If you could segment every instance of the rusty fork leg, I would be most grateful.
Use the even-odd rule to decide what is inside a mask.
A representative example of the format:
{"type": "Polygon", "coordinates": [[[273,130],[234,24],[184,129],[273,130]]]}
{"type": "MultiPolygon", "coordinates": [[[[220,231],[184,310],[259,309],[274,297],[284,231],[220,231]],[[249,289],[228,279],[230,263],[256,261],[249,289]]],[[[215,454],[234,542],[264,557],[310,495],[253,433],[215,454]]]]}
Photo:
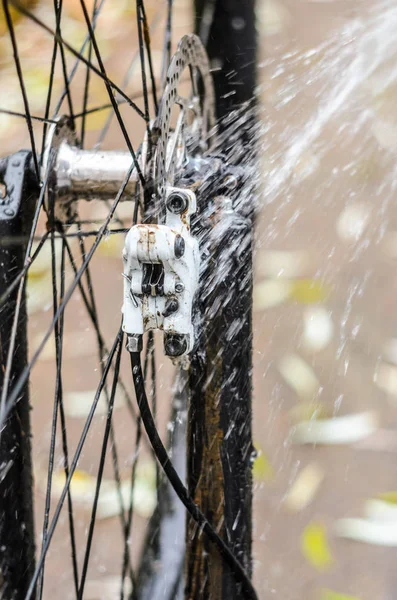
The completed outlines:
{"type": "MultiPolygon", "coordinates": [[[[210,258],[205,262],[198,297],[199,341],[192,359],[189,378],[190,397],[187,444],[187,472],[189,492],[211,523],[230,546],[248,573],[252,574],[252,478],[251,471],[253,454],[251,421],[252,416],[252,262],[254,208],[249,199],[221,235],[206,230],[200,247],[210,258]]],[[[196,29],[205,44],[213,70],[218,116],[223,130],[222,119],[248,102],[253,102],[256,79],[256,38],[254,16],[254,0],[195,0],[196,14],[196,29]]],[[[242,590],[231,570],[189,517],[187,521],[185,599],[235,600],[243,598],[242,590]]],[[[198,195],[199,210],[205,212],[217,193],[217,189],[207,190],[198,195]]],[[[248,139],[252,148],[253,135],[242,127],[240,142],[243,146],[248,139]]],[[[201,221],[199,231],[206,229],[201,221]]]]}
{"type": "MultiPolygon", "coordinates": [[[[35,546],[33,516],[33,483],[31,453],[29,387],[26,383],[17,402],[8,415],[0,431],[0,597],[12,600],[22,600],[25,596],[35,567],[35,546]]],[[[38,192],[36,184],[30,181],[30,152],[22,151],[0,161],[0,296],[3,300],[0,306],[0,390],[2,390],[16,306],[20,296],[20,306],[8,391],[12,388],[28,361],[27,326],[25,287],[16,286],[11,293],[7,294],[8,288],[23,269],[28,237],[31,229],[35,204],[38,192]]]]}

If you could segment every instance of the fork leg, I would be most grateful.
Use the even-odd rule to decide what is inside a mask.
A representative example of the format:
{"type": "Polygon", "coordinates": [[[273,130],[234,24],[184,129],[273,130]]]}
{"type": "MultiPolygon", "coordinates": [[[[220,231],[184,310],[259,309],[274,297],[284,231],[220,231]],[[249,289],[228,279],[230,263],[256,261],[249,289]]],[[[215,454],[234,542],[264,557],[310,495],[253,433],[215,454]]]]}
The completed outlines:
{"type": "MultiPolygon", "coordinates": [[[[35,546],[33,512],[33,476],[32,471],[29,386],[27,382],[21,392],[20,398],[7,417],[0,434],[0,598],[15,600],[24,599],[35,565],[35,546]]],[[[31,228],[37,192],[36,185],[29,185],[29,172],[30,152],[19,152],[0,162],[0,182],[2,183],[0,205],[0,298],[23,268],[28,234],[31,228]]],[[[6,365],[19,289],[18,284],[0,307],[0,389],[3,389],[6,365]]],[[[28,361],[26,300],[23,287],[13,355],[11,373],[8,390],[12,388],[28,361]]]]}
{"type": "MultiPolygon", "coordinates": [[[[190,400],[188,418],[187,454],[189,492],[211,523],[229,545],[250,576],[252,571],[252,410],[252,262],[254,215],[254,187],[249,199],[242,203],[235,197],[233,203],[235,208],[231,223],[218,238],[216,232],[207,231],[200,243],[201,253],[206,245],[209,257],[202,272],[198,297],[199,329],[200,333],[197,348],[192,357],[190,372],[190,400]]],[[[253,111],[243,111],[242,125],[231,127],[229,131],[239,131],[240,158],[230,161],[237,165],[242,155],[246,157],[248,148],[252,153],[256,78],[256,39],[254,15],[254,0],[195,0],[196,30],[206,47],[214,77],[217,116],[220,121],[220,131],[226,142],[226,154],[230,144],[224,118],[247,103],[251,104],[253,111]]],[[[245,596],[235,576],[195,524],[187,518],[185,600],[239,600],[245,596]]],[[[198,206],[205,210],[220,192],[206,189],[198,199],[198,206]]],[[[213,219],[229,218],[215,210],[213,219]]],[[[197,235],[202,235],[205,224],[201,223],[197,235]]]]}

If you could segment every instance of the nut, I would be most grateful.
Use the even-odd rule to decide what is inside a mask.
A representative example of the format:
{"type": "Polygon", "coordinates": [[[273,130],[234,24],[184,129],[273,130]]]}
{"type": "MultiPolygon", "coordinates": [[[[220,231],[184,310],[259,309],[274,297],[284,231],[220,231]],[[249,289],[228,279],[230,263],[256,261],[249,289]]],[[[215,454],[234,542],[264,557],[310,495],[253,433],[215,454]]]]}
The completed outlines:
{"type": "Polygon", "coordinates": [[[183,355],[186,351],[188,347],[188,343],[187,336],[183,334],[165,334],[164,339],[164,347],[166,356],[177,357],[183,355]]]}

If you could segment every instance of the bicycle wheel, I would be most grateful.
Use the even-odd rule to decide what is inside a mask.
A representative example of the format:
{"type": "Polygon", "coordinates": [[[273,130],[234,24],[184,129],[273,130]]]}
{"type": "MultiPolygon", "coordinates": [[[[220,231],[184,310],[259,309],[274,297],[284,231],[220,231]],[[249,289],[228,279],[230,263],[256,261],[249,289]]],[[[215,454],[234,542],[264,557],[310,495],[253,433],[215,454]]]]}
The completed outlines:
{"type": "MultiPolygon", "coordinates": [[[[188,560],[201,551],[201,539],[207,539],[214,561],[224,570],[223,583],[215,583],[213,575],[186,572],[186,597],[212,597],[215,586],[222,597],[256,597],[250,581],[250,543],[241,546],[238,534],[228,540],[228,525],[220,533],[210,504],[200,502],[197,473],[188,476],[192,498],[184,488],[186,405],[190,401],[189,470],[196,463],[190,437],[199,432],[209,415],[196,415],[197,404],[189,388],[200,394],[211,371],[202,365],[206,318],[214,302],[197,303],[208,284],[199,287],[198,253],[206,249],[225,262],[224,240],[245,240],[238,269],[250,262],[250,221],[238,202],[247,175],[233,170],[224,157],[224,133],[217,138],[213,125],[215,107],[207,57],[197,36],[182,36],[183,24],[170,29],[175,18],[173,2],[142,2],[115,6],[103,0],[65,4],[58,2],[19,3],[3,1],[3,20],[15,75],[9,75],[10,90],[18,82],[21,100],[15,107],[13,96],[0,107],[9,122],[25,122],[25,130],[17,125],[0,167],[1,193],[1,386],[1,518],[0,523],[2,591],[3,598],[182,597],[184,592],[185,512],[179,496],[199,530],[187,536],[198,541],[197,549],[188,548],[188,560]],[[210,211],[217,213],[221,228],[229,227],[221,247],[215,247],[207,229],[210,211]],[[123,321],[120,326],[121,252],[126,232],[123,321]],[[169,421],[168,445],[179,480],[158,437],[157,430],[164,431],[169,421]],[[171,362],[162,358],[161,338],[152,329],[164,329],[164,350],[179,366],[176,381],[171,362]],[[173,244],[172,260],[166,256],[158,230],[173,244]],[[125,336],[131,354],[133,375],[122,344],[125,336]],[[34,438],[30,443],[29,384],[34,438]],[[192,307],[204,323],[204,327],[192,323],[192,307]],[[35,505],[37,555],[35,560],[33,501],[35,505]],[[158,458],[168,477],[162,476],[154,458],[158,458]],[[32,487],[32,444],[36,491],[32,487]],[[144,368],[140,371],[141,344],[144,348],[144,368]],[[31,151],[18,151],[29,139],[31,151]],[[151,445],[142,433],[142,422],[148,431],[151,445]],[[227,196],[223,206],[211,199],[227,196]],[[183,374],[190,360],[190,376],[183,374]],[[32,61],[32,39],[37,51],[32,61]],[[29,354],[26,341],[28,315],[29,354]],[[201,206],[194,217],[195,201],[201,206]]],[[[239,313],[222,312],[221,346],[229,339],[232,349],[246,336],[243,371],[232,389],[236,403],[250,388],[250,275],[245,296],[242,292],[240,270],[237,287],[223,281],[240,298],[239,313]],[[243,316],[244,328],[230,338],[231,323],[243,316]]],[[[250,426],[245,430],[243,456],[234,460],[248,488],[251,455],[250,426]]],[[[235,369],[240,355],[235,351],[217,386],[235,369]]],[[[234,507],[226,505],[226,525],[242,504],[233,494],[234,507]]],[[[201,269],[201,282],[216,274],[216,268],[201,269]]],[[[219,116],[228,111],[222,105],[219,85],[216,96],[219,116]]],[[[250,523],[244,522],[241,536],[250,538],[250,523]]],[[[246,116],[227,115],[230,122],[246,121],[246,116]]],[[[213,487],[225,495],[225,480],[213,487]]],[[[201,469],[206,464],[202,457],[206,443],[199,448],[201,469]]],[[[235,267],[235,257],[224,265],[229,272],[235,267]]]]}

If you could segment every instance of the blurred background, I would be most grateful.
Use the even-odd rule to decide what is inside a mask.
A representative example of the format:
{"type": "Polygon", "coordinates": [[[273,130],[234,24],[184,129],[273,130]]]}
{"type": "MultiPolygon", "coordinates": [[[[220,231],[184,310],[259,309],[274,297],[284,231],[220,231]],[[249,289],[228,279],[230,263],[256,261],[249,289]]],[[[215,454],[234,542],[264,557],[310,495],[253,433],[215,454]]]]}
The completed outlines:
{"type": "MultiPolygon", "coordinates": [[[[397,8],[392,0],[257,0],[257,25],[260,45],[258,90],[261,136],[254,300],[254,435],[258,456],[254,464],[254,578],[259,597],[289,600],[395,600],[397,593],[397,332],[396,310],[397,210],[395,203],[397,135],[397,8]]],[[[94,333],[79,295],[75,293],[65,317],[64,398],[71,449],[76,445],[100,375],[94,333]]],[[[117,517],[118,501],[110,467],[107,463],[85,597],[92,600],[114,598],[118,594],[121,532],[117,517]]],[[[130,62],[137,50],[136,16],[131,1],[106,2],[97,25],[97,38],[110,78],[119,83],[129,74],[128,93],[140,95],[140,61],[130,62]]],[[[55,342],[51,339],[32,374],[31,387],[38,546],[42,524],[54,382],[55,342]]],[[[119,325],[122,294],[121,259],[123,237],[114,235],[103,241],[92,263],[93,281],[104,338],[111,341],[119,325]]],[[[17,18],[18,41],[32,113],[41,115],[48,84],[51,37],[27,18],[17,18]]],[[[49,248],[31,268],[28,285],[30,352],[36,348],[52,317],[51,254],[49,248]]],[[[95,484],[99,433],[104,428],[105,401],[97,416],[72,486],[79,539],[84,541],[95,484]]],[[[67,532],[67,514],[64,510],[63,525],[55,535],[46,570],[45,598],[74,598],[67,532]]],[[[138,468],[131,553],[136,562],[145,526],[156,502],[155,467],[144,444],[138,468]]],[[[3,19],[0,23],[0,109],[24,112],[9,41],[3,19]]],[[[135,430],[121,395],[114,415],[123,484],[134,456],[135,430]]],[[[114,119],[102,137],[111,110],[102,110],[87,116],[86,147],[125,148],[114,119]]],[[[1,155],[29,146],[24,120],[0,112],[1,155]]],[[[166,3],[152,0],[145,3],[151,28],[155,73],[160,76],[166,3]]],[[[80,47],[87,32],[78,0],[64,2],[63,36],[73,47],[80,47]]],[[[163,434],[167,431],[172,371],[159,352],[159,420],[163,434]]],[[[190,0],[175,0],[172,48],[185,32],[193,31],[190,0]]],[[[92,75],[88,107],[96,107],[109,102],[103,82],[92,75]]],[[[141,142],[143,126],[126,107],[120,107],[134,143],[141,142]]],[[[42,21],[52,22],[52,3],[38,0],[31,6],[42,21]]],[[[81,106],[85,72],[82,68],[73,83],[74,106],[81,106]]],[[[58,462],[52,491],[55,500],[63,485],[61,448],[57,448],[58,462]]],[[[105,207],[91,203],[81,213],[91,220],[104,219],[105,207]]],[[[55,76],[55,98],[64,89],[60,67],[55,76]]],[[[120,207],[119,218],[132,219],[129,203],[120,207]]],[[[122,365],[125,380],[131,386],[127,365],[122,365]]],[[[42,125],[34,126],[39,146],[42,125]]],[[[69,69],[75,60],[67,56],[69,69]]]]}

